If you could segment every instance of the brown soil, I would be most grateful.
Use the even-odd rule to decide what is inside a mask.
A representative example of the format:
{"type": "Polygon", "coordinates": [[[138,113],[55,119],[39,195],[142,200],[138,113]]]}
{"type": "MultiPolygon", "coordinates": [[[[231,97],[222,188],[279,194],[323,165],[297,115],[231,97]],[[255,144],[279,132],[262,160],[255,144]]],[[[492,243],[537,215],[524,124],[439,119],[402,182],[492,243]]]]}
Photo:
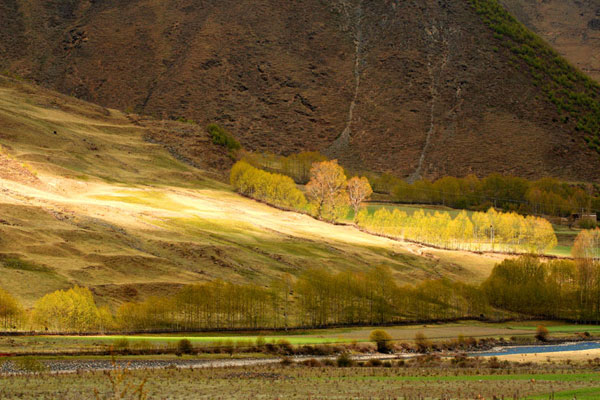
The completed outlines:
{"type": "MultiPolygon", "coordinates": [[[[573,180],[598,180],[599,155],[588,148],[572,123],[562,123],[554,105],[547,102],[541,89],[534,87],[524,70],[498,42],[465,0],[408,2],[348,0],[321,1],[227,0],[216,2],[185,0],[174,2],[146,0],[69,1],[9,0],[0,5],[0,44],[0,70],[5,69],[77,97],[120,109],[127,109],[164,118],[184,116],[199,123],[218,122],[231,130],[247,149],[288,154],[304,149],[328,151],[353,168],[392,172],[398,176],[430,177],[501,172],[530,177],[552,176],[573,180]]],[[[185,130],[173,134],[167,126],[152,138],[194,163],[204,162],[202,150],[194,147],[185,130]]],[[[593,54],[581,47],[578,55],[593,54]]]]}
{"type": "Polygon", "coordinates": [[[530,0],[501,0],[507,9],[522,22],[551,44],[557,51],[580,69],[600,82],[600,2],[596,0],[546,0],[542,1],[530,0]]]}

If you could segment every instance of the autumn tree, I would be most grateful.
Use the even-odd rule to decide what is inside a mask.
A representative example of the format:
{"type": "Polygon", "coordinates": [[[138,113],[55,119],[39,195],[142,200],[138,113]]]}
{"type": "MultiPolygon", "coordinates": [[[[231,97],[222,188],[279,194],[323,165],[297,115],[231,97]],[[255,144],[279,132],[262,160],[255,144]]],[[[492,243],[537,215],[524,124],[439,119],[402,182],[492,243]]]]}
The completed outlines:
{"type": "Polygon", "coordinates": [[[296,186],[294,182],[290,177],[279,174],[266,172],[251,165],[245,161],[238,161],[232,168],[230,175],[230,181],[235,190],[242,194],[255,199],[263,201],[272,205],[288,209],[300,209],[305,205],[306,201],[304,195],[296,186]]]}
{"type": "Polygon", "coordinates": [[[391,346],[392,337],[384,330],[375,330],[370,333],[369,340],[375,343],[377,347],[377,351],[380,353],[390,353],[392,350],[392,344],[391,346]]]}
{"type": "Polygon", "coordinates": [[[313,164],[311,171],[311,178],[306,187],[307,195],[315,208],[316,215],[320,218],[324,218],[330,220],[334,220],[342,215],[349,203],[348,194],[346,190],[347,184],[347,180],[343,168],[337,163],[337,159],[313,164]]]}
{"type": "Polygon", "coordinates": [[[22,317],[24,313],[23,309],[17,300],[7,292],[0,288],[0,326],[4,329],[14,328],[18,323],[22,317]]]}
{"type": "Polygon", "coordinates": [[[317,152],[300,152],[302,153],[295,154],[285,157],[281,157],[281,172],[294,179],[295,182],[302,184],[306,184],[310,178],[310,172],[313,164],[318,162],[327,161],[326,157],[317,152]]]}
{"type": "Polygon", "coordinates": [[[582,230],[577,236],[572,249],[572,254],[576,261],[577,265],[580,290],[580,297],[581,307],[588,316],[595,313],[596,319],[600,314],[600,228],[592,230],[582,230]]]}
{"type": "Polygon", "coordinates": [[[348,181],[347,186],[347,190],[350,203],[354,211],[354,218],[356,222],[358,215],[358,213],[362,203],[370,197],[373,192],[368,180],[366,177],[358,178],[360,177],[353,177],[348,181]]]}
{"type": "Polygon", "coordinates": [[[110,313],[106,309],[100,310],[97,306],[89,289],[76,286],[66,291],[60,290],[46,295],[36,302],[33,312],[33,320],[38,326],[48,330],[57,332],[66,331],[81,332],[100,329],[109,322],[102,320],[109,317],[110,313]]]}

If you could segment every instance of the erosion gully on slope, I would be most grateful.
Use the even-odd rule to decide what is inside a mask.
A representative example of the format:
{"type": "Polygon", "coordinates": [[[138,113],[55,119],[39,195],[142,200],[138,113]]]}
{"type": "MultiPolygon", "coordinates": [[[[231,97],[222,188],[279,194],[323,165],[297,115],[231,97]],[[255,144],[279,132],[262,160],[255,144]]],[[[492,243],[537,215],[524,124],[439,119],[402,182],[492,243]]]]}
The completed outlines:
{"type": "Polygon", "coordinates": [[[449,48],[447,40],[444,36],[443,25],[440,21],[439,29],[434,22],[431,28],[426,31],[431,40],[431,49],[428,55],[428,63],[427,67],[430,80],[430,92],[431,96],[430,115],[430,125],[425,138],[425,143],[419,158],[418,165],[413,174],[409,177],[408,181],[412,183],[422,178],[423,168],[424,162],[430,146],[431,139],[436,129],[435,122],[435,114],[439,96],[438,86],[442,73],[445,69],[448,61],[449,54],[449,48]],[[438,63],[434,63],[433,58],[439,51],[441,46],[442,55],[438,63]]]}
{"type": "MultiPolygon", "coordinates": [[[[363,13],[363,5],[361,0],[358,5],[355,12],[356,14],[354,26],[354,42],[355,46],[354,67],[354,73],[355,82],[353,98],[350,103],[345,127],[342,132],[325,152],[331,158],[338,158],[346,152],[350,143],[350,139],[352,131],[351,127],[354,117],[354,110],[356,106],[361,80],[361,65],[363,62],[363,56],[364,40],[362,27],[363,13]]],[[[342,4],[346,13],[350,7],[345,0],[342,4]]],[[[349,21],[352,19],[348,14],[349,21]]]]}

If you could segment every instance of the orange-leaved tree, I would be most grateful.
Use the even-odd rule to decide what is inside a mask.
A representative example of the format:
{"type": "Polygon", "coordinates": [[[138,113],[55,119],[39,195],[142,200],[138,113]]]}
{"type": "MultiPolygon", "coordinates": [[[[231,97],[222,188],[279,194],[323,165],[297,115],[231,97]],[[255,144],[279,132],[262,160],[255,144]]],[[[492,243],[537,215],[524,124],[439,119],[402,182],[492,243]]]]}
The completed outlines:
{"type": "Polygon", "coordinates": [[[347,184],[347,180],[342,167],[338,164],[336,159],[331,161],[325,161],[313,164],[311,171],[311,178],[306,187],[307,195],[315,209],[316,215],[320,218],[334,220],[347,212],[347,207],[349,203],[348,194],[346,191],[347,184]]]}
{"type": "Polygon", "coordinates": [[[24,310],[16,298],[15,298],[7,292],[0,288],[0,328],[5,329],[16,327],[24,314],[24,310]]]}

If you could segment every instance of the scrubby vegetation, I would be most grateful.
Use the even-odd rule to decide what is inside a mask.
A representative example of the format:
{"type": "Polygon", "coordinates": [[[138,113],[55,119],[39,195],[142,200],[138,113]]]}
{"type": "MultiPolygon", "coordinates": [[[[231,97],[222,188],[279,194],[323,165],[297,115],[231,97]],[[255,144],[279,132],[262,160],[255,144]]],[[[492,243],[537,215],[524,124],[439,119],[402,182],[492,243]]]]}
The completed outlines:
{"type": "Polygon", "coordinates": [[[541,39],[526,28],[507,12],[497,0],[469,0],[486,25],[492,29],[497,40],[528,68],[534,84],[542,89],[548,98],[564,116],[562,121],[567,122],[571,119],[576,123],[576,129],[586,133],[585,140],[590,147],[600,152],[600,85],[596,82],[572,66],[541,39]]]}
{"type": "Polygon", "coordinates": [[[235,138],[233,135],[223,128],[216,124],[208,124],[207,130],[210,135],[212,139],[213,143],[218,145],[223,146],[230,150],[237,150],[241,149],[241,145],[235,138]]]}
{"type": "Polygon", "coordinates": [[[345,398],[448,399],[515,399],[549,399],[595,399],[600,392],[598,375],[594,365],[541,365],[510,363],[495,359],[476,358],[459,355],[448,360],[433,356],[418,357],[412,360],[359,362],[310,359],[302,363],[285,362],[278,365],[216,368],[173,368],[150,370],[140,370],[117,367],[111,372],[82,372],[75,374],[48,374],[0,377],[0,395],[4,398],[55,398],[59,395],[64,400],[91,398],[96,394],[97,398],[155,398],[186,399],[199,397],[237,399],[255,398],[259,395],[266,398],[345,398]],[[124,394],[131,397],[115,397],[124,394]]]}

